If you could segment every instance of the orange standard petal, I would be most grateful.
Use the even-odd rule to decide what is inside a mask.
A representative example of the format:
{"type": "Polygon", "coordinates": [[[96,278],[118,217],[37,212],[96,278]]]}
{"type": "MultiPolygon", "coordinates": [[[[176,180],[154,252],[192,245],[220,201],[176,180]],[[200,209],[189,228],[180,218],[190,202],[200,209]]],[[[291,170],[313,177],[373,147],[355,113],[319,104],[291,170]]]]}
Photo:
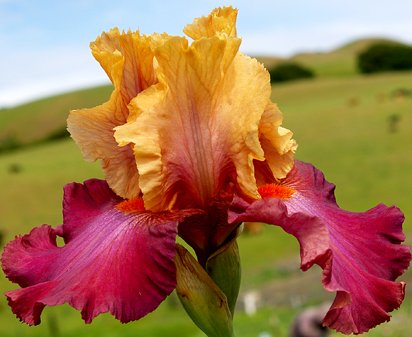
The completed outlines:
{"type": "Polygon", "coordinates": [[[266,154],[274,155],[275,159],[269,162],[274,178],[283,178],[293,165],[294,142],[289,131],[280,127],[281,117],[273,121],[273,108],[270,102],[271,89],[269,74],[256,60],[239,53],[240,39],[236,35],[236,11],[230,7],[214,10],[209,16],[197,19],[185,28],[185,32],[195,40],[191,44],[184,38],[176,37],[164,39],[156,47],[154,52],[157,65],[156,72],[159,83],[140,94],[129,104],[130,114],[128,123],[116,128],[115,137],[121,146],[133,145],[135,157],[140,176],[139,181],[146,207],[152,210],[177,207],[196,207],[205,208],[229,185],[235,185],[243,193],[254,198],[259,198],[255,175],[255,161],[267,161],[266,154]]]}
{"type": "Polygon", "coordinates": [[[120,33],[118,29],[113,29],[107,33],[104,33],[91,44],[92,53],[105,71],[114,85],[114,90],[108,102],[94,108],[71,111],[68,120],[68,130],[82,151],[85,158],[91,161],[100,159],[107,180],[111,188],[119,195],[124,198],[134,198],[140,194],[138,171],[131,146],[120,148],[114,138],[114,128],[127,122],[129,111],[127,106],[134,97],[147,88],[157,82],[153,65],[153,53],[151,48],[152,38],[147,36],[142,36],[137,32],[120,33]]]}

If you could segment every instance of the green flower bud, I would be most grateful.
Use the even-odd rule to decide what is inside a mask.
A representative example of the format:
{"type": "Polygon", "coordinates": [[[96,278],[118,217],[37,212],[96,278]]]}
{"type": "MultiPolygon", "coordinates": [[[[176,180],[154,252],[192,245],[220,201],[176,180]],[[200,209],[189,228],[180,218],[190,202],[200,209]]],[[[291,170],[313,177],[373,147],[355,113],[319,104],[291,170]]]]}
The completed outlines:
{"type": "Polygon", "coordinates": [[[177,252],[175,260],[176,268],[176,277],[177,283],[176,290],[181,303],[192,320],[208,337],[233,337],[232,315],[229,309],[226,297],[224,294],[197,261],[184,247],[177,245],[177,252]]]}
{"type": "Polygon", "coordinates": [[[206,263],[206,270],[207,272],[226,296],[229,308],[233,317],[240,286],[241,276],[241,269],[239,251],[236,239],[234,239],[222,247],[209,258],[206,263]]]}

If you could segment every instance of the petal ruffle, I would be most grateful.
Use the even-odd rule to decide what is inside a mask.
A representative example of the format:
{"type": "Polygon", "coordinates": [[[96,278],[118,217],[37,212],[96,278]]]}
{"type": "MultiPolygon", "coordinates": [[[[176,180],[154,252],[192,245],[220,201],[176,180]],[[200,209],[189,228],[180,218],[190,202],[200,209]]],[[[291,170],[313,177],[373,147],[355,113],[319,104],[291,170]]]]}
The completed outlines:
{"type": "Polygon", "coordinates": [[[323,268],[323,286],[330,291],[337,291],[337,296],[324,320],[324,324],[346,334],[367,332],[370,328],[390,319],[389,312],[399,307],[404,297],[404,282],[396,283],[395,279],[402,274],[409,265],[411,257],[409,247],[400,244],[405,239],[402,232],[403,214],[398,208],[379,205],[364,213],[353,213],[340,209],[337,205],[333,194],[334,186],[326,181],[322,173],[311,165],[296,161],[294,168],[281,183],[295,191],[292,197],[286,198],[266,197],[250,204],[239,198],[235,199],[229,218],[231,222],[248,221],[259,221],[279,225],[287,232],[296,236],[301,246],[302,269],[306,270],[316,263],[323,268]]]}
{"type": "Polygon", "coordinates": [[[238,11],[230,7],[215,8],[209,15],[195,19],[193,23],[188,25],[184,29],[184,33],[188,36],[195,40],[204,37],[212,37],[216,35],[225,35],[231,37],[237,37],[236,26],[236,22],[238,11]]]}
{"type": "Polygon", "coordinates": [[[106,182],[97,180],[89,180],[83,184],[70,184],[65,187],[63,237],[66,245],[58,248],[55,236],[61,232],[46,225],[33,229],[30,234],[19,237],[7,245],[2,256],[2,264],[4,272],[11,281],[19,284],[23,288],[7,292],[6,295],[14,313],[23,321],[29,324],[39,324],[41,312],[46,304],[51,306],[66,303],[81,311],[83,319],[88,323],[100,313],[109,312],[122,322],[126,322],[140,318],[155,309],[175,287],[175,240],[178,222],[183,219],[184,215],[175,213],[125,212],[115,207],[121,200],[109,188],[106,182]]]}
{"type": "Polygon", "coordinates": [[[106,72],[114,85],[114,90],[109,101],[102,105],[92,108],[71,111],[67,122],[69,131],[76,142],[79,146],[87,160],[93,161],[98,159],[102,159],[102,166],[109,184],[116,193],[125,198],[132,198],[138,196],[140,191],[138,183],[139,178],[131,146],[120,148],[114,138],[113,128],[126,123],[129,113],[127,106],[135,96],[156,82],[153,64],[152,36],[142,36],[137,32],[120,33],[118,29],[112,29],[109,33],[104,33],[91,44],[92,53],[106,72]]]}
{"type": "Polygon", "coordinates": [[[93,161],[101,159],[106,178],[111,188],[119,195],[125,198],[133,198],[139,195],[140,190],[139,185],[139,177],[133,153],[133,151],[130,146],[124,147],[119,147],[113,136],[114,133],[113,128],[126,122],[126,118],[123,112],[125,108],[118,93],[113,93],[110,100],[102,105],[94,108],[71,111],[70,115],[67,122],[69,132],[80,148],[86,160],[93,161]]]}
{"type": "Polygon", "coordinates": [[[140,185],[148,209],[178,207],[179,203],[193,207],[207,207],[209,202],[215,198],[229,177],[230,182],[237,184],[244,193],[254,197],[258,196],[256,185],[253,160],[264,161],[264,152],[261,146],[259,125],[263,114],[270,101],[271,88],[268,73],[258,62],[239,53],[240,39],[235,36],[236,11],[230,8],[216,10],[208,17],[199,19],[186,28],[186,32],[196,39],[190,46],[185,38],[170,38],[156,48],[155,57],[158,62],[157,75],[160,82],[132,101],[130,109],[140,116],[117,128],[115,136],[120,145],[134,144],[135,155],[140,177],[140,185]],[[164,199],[163,206],[157,202],[164,199]],[[184,195],[178,193],[184,189],[184,195]]]}
{"type": "Polygon", "coordinates": [[[270,102],[266,108],[262,116],[259,127],[260,137],[260,142],[263,149],[266,162],[269,167],[274,178],[279,179],[285,178],[288,172],[290,172],[294,164],[294,154],[297,148],[296,140],[292,139],[293,133],[288,129],[281,127],[283,117],[281,112],[278,108],[276,104],[270,102]]]}

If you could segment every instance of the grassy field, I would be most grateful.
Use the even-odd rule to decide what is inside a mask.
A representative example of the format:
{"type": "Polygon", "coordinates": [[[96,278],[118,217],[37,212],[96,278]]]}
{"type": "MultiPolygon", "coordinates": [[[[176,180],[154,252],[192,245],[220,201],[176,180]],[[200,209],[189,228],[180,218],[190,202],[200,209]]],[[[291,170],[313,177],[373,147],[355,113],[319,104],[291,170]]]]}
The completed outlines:
{"type": "MultiPolygon", "coordinates": [[[[412,233],[412,204],[410,188],[412,184],[412,98],[394,95],[399,88],[412,89],[412,72],[382,74],[374,76],[349,76],[338,78],[320,78],[313,81],[304,81],[273,86],[273,97],[284,113],[284,125],[295,132],[295,137],[299,143],[297,158],[313,163],[324,171],[328,180],[337,184],[337,199],[342,206],[353,211],[365,210],[380,202],[399,205],[406,214],[405,228],[408,233],[412,233]],[[390,117],[397,114],[399,120],[396,126],[396,132],[390,132],[390,117]]],[[[83,162],[79,151],[72,141],[67,139],[24,149],[0,156],[0,229],[5,235],[5,240],[9,240],[19,233],[24,233],[34,226],[44,223],[56,225],[61,224],[61,200],[63,184],[72,181],[81,181],[93,177],[101,177],[99,165],[83,162]]],[[[265,331],[274,336],[287,336],[288,327],[294,316],[303,307],[329,298],[320,286],[320,270],[305,274],[298,272],[298,246],[294,239],[276,228],[267,226],[260,235],[252,236],[243,235],[240,239],[240,245],[243,269],[242,293],[252,289],[279,290],[271,295],[276,306],[261,309],[256,315],[249,317],[239,310],[235,322],[238,337],[254,337],[265,331]],[[298,303],[292,299],[298,293],[302,295],[298,303]]],[[[46,309],[43,315],[43,324],[38,327],[30,328],[18,322],[8,308],[3,297],[0,301],[0,337],[90,336],[193,337],[202,336],[185,315],[172,296],[159,310],[138,322],[122,325],[107,315],[101,315],[91,326],[85,326],[80,319],[80,314],[67,306],[46,309]]],[[[379,327],[366,335],[373,337],[411,337],[412,325],[408,318],[412,313],[412,300],[407,298],[405,305],[396,313],[392,323],[379,327]]],[[[83,106],[84,96],[81,102],[69,101],[60,119],[72,108],[83,106]]],[[[108,96],[107,88],[99,88],[94,99],[102,101],[108,96]]],[[[37,122],[33,115],[27,128],[37,125],[43,127],[47,118],[43,116],[37,122]]],[[[0,292],[15,287],[1,276],[0,281],[0,292]]],[[[1,131],[6,124],[0,119],[1,131]]],[[[409,273],[405,279],[412,279],[409,273]]]]}

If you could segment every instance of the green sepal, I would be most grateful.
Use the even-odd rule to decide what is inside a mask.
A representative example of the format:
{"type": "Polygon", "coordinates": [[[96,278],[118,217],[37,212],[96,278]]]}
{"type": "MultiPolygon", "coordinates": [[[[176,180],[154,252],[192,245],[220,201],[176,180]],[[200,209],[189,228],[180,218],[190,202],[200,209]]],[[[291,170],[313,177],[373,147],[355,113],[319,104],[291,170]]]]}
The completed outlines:
{"type": "Polygon", "coordinates": [[[209,337],[233,337],[232,315],[229,309],[226,297],[223,293],[194,257],[182,246],[177,245],[177,249],[175,261],[176,267],[176,278],[177,284],[176,288],[177,294],[184,308],[194,323],[209,337]]]}
{"type": "Polygon", "coordinates": [[[239,251],[236,239],[233,239],[210,256],[206,263],[206,270],[207,272],[226,296],[229,308],[233,318],[236,304],[239,292],[241,279],[241,268],[239,251]]]}

